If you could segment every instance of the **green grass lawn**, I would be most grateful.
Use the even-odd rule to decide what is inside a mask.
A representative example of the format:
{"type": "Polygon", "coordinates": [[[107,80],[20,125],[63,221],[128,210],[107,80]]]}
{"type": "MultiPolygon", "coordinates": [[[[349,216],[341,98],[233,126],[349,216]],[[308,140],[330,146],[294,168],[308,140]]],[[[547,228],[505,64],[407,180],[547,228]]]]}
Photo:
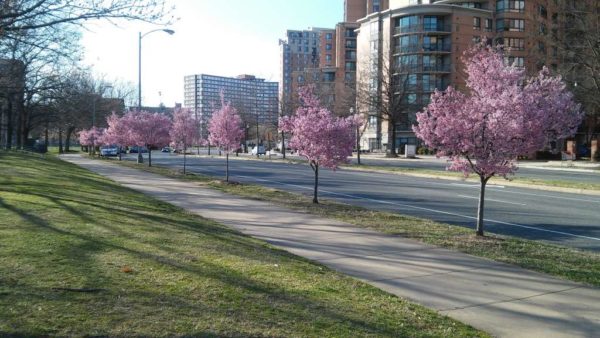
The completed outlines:
{"type": "Polygon", "coordinates": [[[218,224],[126,188],[54,157],[0,151],[0,336],[208,336],[231,337],[357,337],[361,336],[458,337],[488,336],[482,332],[319,265],[277,249],[218,224]]]}
{"type": "Polygon", "coordinates": [[[541,241],[528,240],[515,237],[495,235],[488,232],[486,237],[480,238],[474,235],[474,230],[405,215],[368,209],[322,199],[318,205],[313,204],[311,196],[286,192],[252,184],[238,184],[234,185],[222,184],[213,177],[189,174],[185,176],[178,172],[166,168],[141,166],[131,162],[121,162],[121,164],[177,178],[195,181],[223,191],[259,200],[267,201],[293,209],[300,210],[350,223],[354,225],[408,238],[486,258],[519,266],[565,279],[600,287],[600,254],[551,244],[541,241]]]}

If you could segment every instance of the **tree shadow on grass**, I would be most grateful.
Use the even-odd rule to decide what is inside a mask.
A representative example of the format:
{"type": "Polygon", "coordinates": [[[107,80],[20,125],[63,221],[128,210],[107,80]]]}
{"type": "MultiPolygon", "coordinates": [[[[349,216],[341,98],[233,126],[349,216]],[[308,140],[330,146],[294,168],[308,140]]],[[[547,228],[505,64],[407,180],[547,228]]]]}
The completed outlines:
{"type": "MultiPolygon", "coordinates": [[[[93,262],[91,256],[93,252],[109,250],[117,250],[142,260],[147,260],[176,271],[200,278],[207,278],[232,288],[240,290],[246,295],[252,295],[267,308],[273,308],[277,318],[288,320],[295,317],[295,321],[308,324],[323,318],[332,323],[343,323],[360,331],[391,336],[399,335],[399,328],[383,327],[377,324],[377,320],[367,320],[360,313],[349,314],[337,309],[335,304],[324,301],[305,291],[286,290],[285,285],[276,284],[258,280],[250,277],[241,272],[199,257],[194,264],[186,263],[173,258],[118,245],[102,239],[58,228],[47,221],[9,204],[0,199],[0,206],[18,215],[25,221],[42,229],[66,236],[70,236],[82,240],[78,247],[65,250],[61,255],[70,255],[76,257],[71,264],[85,266],[80,272],[96,278],[102,276],[102,271],[93,271],[93,262]]],[[[248,245],[247,252],[258,250],[262,255],[283,254],[278,250],[273,250],[254,243],[249,243],[241,237],[234,240],[236,245],[248,245]]],[[[166,295],[161,291],[160,297],[175,297],[167,303],[191,309],[200,305],[185,299],[184,295],[178,297],[166,295]]],[[[256,313],[249,319],[258,323],[269,322],[273,318],[264,318],[262,314],[256,313]]],[[[106,285],[110,292],[116,292],[117,285],[111,285],[112,281],[108,277],[100,282],[106,285]]],[[[234,310],[233,316],[242,316],[244,312],[242,308],[234,310]]],[[[97,281],[87,280],[88,286],[97,286],[97,281]]],[[[296,257],[285,253],[286,259],[294,261],[296,257]]],[[[218,239],[226,242],[235,239],[227,237],[218,239]]],[[[159,296],[151,293],[148,298],[153,299],[159,296]]],[[[128,290],[128,292],[141,292],[138,290],[128,290]]]]}

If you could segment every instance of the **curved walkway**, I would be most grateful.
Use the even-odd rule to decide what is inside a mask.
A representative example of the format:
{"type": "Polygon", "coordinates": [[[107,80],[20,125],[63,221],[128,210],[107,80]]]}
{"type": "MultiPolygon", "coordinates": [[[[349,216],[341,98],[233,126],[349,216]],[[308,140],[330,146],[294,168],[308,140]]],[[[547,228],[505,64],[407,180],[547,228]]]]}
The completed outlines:
{"type": "Polygon", "coordinates": [[[355,227],[345,223],[283,208],[264,202],[250,200],[222,193],[209,188],[101,161],[84,158],[77,155],[66,155],[62,158],[116,181],[126,186],[224,224],[290,252],[321,263],[329,267],[362,280],[396,295],[407,298],[499,337],[596,337],[600,331],[600,289],[562,280],[509,265],[446,250],[405,239],[355,227]]]}

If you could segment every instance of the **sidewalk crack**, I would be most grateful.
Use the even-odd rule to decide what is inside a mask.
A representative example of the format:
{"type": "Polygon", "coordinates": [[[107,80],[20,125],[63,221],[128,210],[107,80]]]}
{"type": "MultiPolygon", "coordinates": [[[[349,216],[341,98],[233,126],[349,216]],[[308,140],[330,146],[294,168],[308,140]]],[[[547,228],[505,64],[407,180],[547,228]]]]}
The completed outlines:
{"type": "Polygon", "coordinates": [[[560,293],[577,289],[584,287],[582,286],[576,286],[570,288],[554,291],[547,292],[524,297],[508,299],[509,300],[492,301],[494,302],[483,303],[451,308],[443,309],[439,309],[438,312],[449,312],[471,308],[498,304],[524,300],[543,296],[547,295],[560,293]]]}

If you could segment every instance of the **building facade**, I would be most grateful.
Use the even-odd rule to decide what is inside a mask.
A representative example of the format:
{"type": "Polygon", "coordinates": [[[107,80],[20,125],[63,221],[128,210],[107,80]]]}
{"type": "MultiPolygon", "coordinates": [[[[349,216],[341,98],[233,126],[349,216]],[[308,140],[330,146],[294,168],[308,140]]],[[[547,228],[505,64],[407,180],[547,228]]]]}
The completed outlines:
{"type": "Polygon", "coordinates": [[[206,132],[206,126],[211,117],[214,110],[220,107],[221,93],[223,93],[225,101],[231,103],[246,122],[250,121],[262,125],[276,125],[278,118],[278,92],[279,84],[275,82],[269,82],[251,75],[241,75],[235,78],[201,74],[185,76],[184,97],[184,107],[191,109],[195,115],[201,122],[204,132],[206,132]]]}
{"type": "Polygon", "coordinates": [[[357,44],[355,31],[359,26],[357,20],[375,12],[379,12],[388,8],[389,0],[344,0],[344,21],[339,23],[333,28],[326,28],[312,29],[308,31],[287,31],[287,40],[281,42],[282,50],[282,59],[281,75],[282,73],[280,100],[287,104],[281,109],[292,108],[286,113],[290,113],[297,104],[296,95],[299,87],[311,84],[315,86],[322,103],[337,115],[347,115],[355,109],[356,95],[357,44]],[[308,56],[296,55],[307,51],[297,44],[311,46],[308,56]],[[297,39],[302,36],[306,39],[297,39]],[[307,37],[313,39],[307,41],[307,37]]]}
{"type": "Polygon", "coordinates": [[[405,144],[418,144],[412,129],[416,113],[429,103],[431,93],[436,89],[443,90],[450,85],[460,89],[464,88],[465,76],[461,62],[462,54],[473,45],[482,41],[504,45],[506,52],[505,61],[533,72],[545,65],[556,69],[558,61],[547,36],[557,24],[557,12],[553,4],[555,0],[483,0],[473,1],[451,0],[389,0],[389,9],[374,12],[358,20],[359,25],[357,44],[357,82],[364,95],[379,98],[392,92],[399,98],[389,97],[377,101],[395,105],[390,111],[398,116],[394,119],[385,118],[376,105],[369,105],[366,100],[357,100],[361,110],[368,113],[368,126],[361,139],[363,149],[388,151],[392,143],[401,152],[405,144]],[[388,120],[394,120],[393,126],[388,120]]]}

